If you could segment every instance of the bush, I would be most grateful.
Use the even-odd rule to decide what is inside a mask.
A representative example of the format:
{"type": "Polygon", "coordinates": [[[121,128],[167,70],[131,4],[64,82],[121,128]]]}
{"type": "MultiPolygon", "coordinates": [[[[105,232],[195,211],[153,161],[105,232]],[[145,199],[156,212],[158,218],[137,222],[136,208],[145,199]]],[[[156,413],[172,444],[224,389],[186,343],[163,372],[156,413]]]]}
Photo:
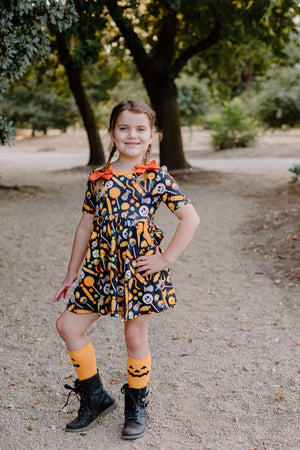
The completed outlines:
{"type": "Polygon", "coordinates": [[[178,89],[178,106],[180,114],[180,121],[183,126],[188,126],[197,125],[201,123],[201,118],[207,110],[208,104],[210,99],[206,81],[184,75],[179,79],[177,80],[176,85],[178,89]]]}
{"type": "Polygon", "coordinates": [[[300,174],[300,166],[298,165],[294,165],[294,167],[287,169],[294,174],[291,180],[291,183],[296,183],[298,181],[300,174]]]}
{"type": "Polygon", "coordinates": [[[205,128],[213,130],[211,142],[214,149],[218,151],[231,148],[242,147],[246,147],[250,142],[254,140],[258,133],[259,129],[255,122],[247,113],[245,107],[242,102],[241,99],[236,97],[233,100],[224,102],[221,112],[207,116],[204,124],[205,128]]]}
{"type": "Polygon", "coordinates": [[[280,127],[283,125],[295,126],[293,125],[300,123],[300,71],[299,66],[295,65],[294,67],[279,67],[274,66],[267,74],[266,79],[260,81],[260,91],[257,97],[258,107],[258,117],[270,127],[280,127]]]}

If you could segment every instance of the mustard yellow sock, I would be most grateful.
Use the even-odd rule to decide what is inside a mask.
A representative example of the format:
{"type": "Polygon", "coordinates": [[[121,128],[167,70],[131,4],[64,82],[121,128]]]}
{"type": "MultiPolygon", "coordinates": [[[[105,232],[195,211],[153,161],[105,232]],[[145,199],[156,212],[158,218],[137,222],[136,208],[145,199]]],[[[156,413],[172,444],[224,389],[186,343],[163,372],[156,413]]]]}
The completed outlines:
{"type": "Polygon", "coordinates": [[[151,353],[149,352],[148,356],[142,359],[138,360],[134,359],[127,355],[127,370],[128,382],[129,388],[140,389],[146,387],[148,383],[150,375],[151,365],[151,353]]]}
{"type": "Polygon", "coordinates": [[[94,349],[90,341],[86,346],[78,350],[74,351],[68,351],[70,357],[76,371],[79,381],[85,380],[90,378],[97,373],[97,369],[96,360],[94,349]]]}

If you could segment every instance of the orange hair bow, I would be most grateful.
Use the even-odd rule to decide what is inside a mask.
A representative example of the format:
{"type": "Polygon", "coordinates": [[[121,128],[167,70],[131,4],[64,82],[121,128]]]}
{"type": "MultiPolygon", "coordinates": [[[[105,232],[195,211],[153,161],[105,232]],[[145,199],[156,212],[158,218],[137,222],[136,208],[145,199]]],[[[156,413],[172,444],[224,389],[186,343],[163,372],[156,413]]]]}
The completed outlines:
{"type": "Polygon", "coordinates": [[[147,166],[145,165],[135,165],[135,170],[137,174],[142,174],[147,171],[151,171],[152,170],[160,168],[155,160],[152,160],[147,166]]]}
{"type": "Polygon", "coordinates": [[[93,173],[89,176],[89,179],[92,181],[94,181],[100,178],[102,178],[106,180],[110,180],[111,179],[113,175],[113,171],[112,170],[108,170],[104,172],[99,172],[98,170],[94,169],[93,173]]]}

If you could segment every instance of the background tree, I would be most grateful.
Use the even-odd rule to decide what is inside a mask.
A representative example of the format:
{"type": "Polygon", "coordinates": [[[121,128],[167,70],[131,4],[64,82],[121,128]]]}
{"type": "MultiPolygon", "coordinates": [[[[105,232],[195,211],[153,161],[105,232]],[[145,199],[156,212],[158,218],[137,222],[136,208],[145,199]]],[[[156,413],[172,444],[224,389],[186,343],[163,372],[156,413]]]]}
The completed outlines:
{"type": "Polygon", "coordinates": [[[283,57],[278,57],[274,56],[268,60],[268,68],[264,73],[254,78],[254,82],[252,88],[247,91],[244,96],[248,104],[248,109],[262,121],[265,127],[280,127],[284,125],[293,126],[300,124],[300,72],[299,68],[300,60],[300,35],[292,34],[289,42],[283,51],[283,57]]]}
{"type": "Polygon", "coordinates": [[[63,66],[57,64],[56,60],[52,58],[36,67],[29,67],[24,75],[18,80],[9,84],[3,96],[3,101],[0,107],[0,113],[13,122],[14,126],[21,128],[31,128],[33,137],[35,132],[41,130],[46,134],[48,127],[55,128],[65,131],[68,126],[73,125],[79,118],[79,114],[73,96],[69,89],[63,66]]]}
{"type": "MultiPolygon", "coordinates": [[[[50,23],[55,26],[61,31],[69,27],[76,18],[72,5],[65,5],[64,1],[50,0],[46,2],[42,0],[20,0],[16,1],[6,0],[2,0],[0,12],[0,97],[5,90],[7,82],[20,77],[28,66],[46,58],[50,51],[50,45],[49,36],[47,32],[46,25],[50,23]]],[[[12,122],[3,117],[0,117],[0,143],[3,145],[8,143],[13,136],[12,122]]]]}
{"type": "Polygon", "coordinates": [[[70,87],[81,115],[88,138],[90,150],[89,164],[103,164],[105,161],[105,157],[101,139],[99,134],[97,121],[88,95],[85,90],[83,79],[83,74],[84,68],[90,67],[98,61],[99,53],[101,49],[101,37],[98,31],[103,29],[105,25],[105,20],[102,16],[103,5],[103,1],[81,0],[69,0],[66,4],[73,4],[79,20],[73,25],[71,29],[63,30],[58,29],[55,24],[49,26],[53,39],[53,48],[57,53],[59,61],[65,68],[70,87]]]}
{"type": "Polygon", "coordinates": [[[106,48],[110,46],[111,35],[110,24],[103,12],[104,2],[91,0],[69,0],[69,3],[74,5],[79,19],[71,28],[61,32],[56,26],[49,26],[53,37],[53,48],[57,53],[60,63],[64,65],[69,84],[82,118],[83,123],[88,135],[90,150],[89,165],[103,164],[106,160],[98,128],[98,121],[93,107],[100,101],[107,99],[108,90],[113,88],[122,75],[121,60],[119,56],[115,58],[112,52],[107,53],[106,48]]]}
{"type": "MultiPolygon", "coordinates": [[[[253,40],[253,35],[258,42],[266,43],[278,51],[288,39],[289,31],[295,28],[294,18],[300,12],[298,2],[294,0],[280,1],[252,1],[213,0],[186,2],[182,0],[157,0],[122,2],[115,0],[106,0],[106,4],[110,14],[118,27],[141,75],[152,104],[156,112],[158,127],[163,130],[164,138],[161,143],[160,152],[161,164],[167,164],[170,169],[186,168],[188,164],[184,156],[180,128],[180,118],[177,99],[177,90],[175,81],[189,60],[196,55],[203,55],[214,45],[216,53],[226,46],[228,47],[239,43],[253,40]]],[[[220,61],[214,58],[214,70],[220,69],[220,61]]]]}

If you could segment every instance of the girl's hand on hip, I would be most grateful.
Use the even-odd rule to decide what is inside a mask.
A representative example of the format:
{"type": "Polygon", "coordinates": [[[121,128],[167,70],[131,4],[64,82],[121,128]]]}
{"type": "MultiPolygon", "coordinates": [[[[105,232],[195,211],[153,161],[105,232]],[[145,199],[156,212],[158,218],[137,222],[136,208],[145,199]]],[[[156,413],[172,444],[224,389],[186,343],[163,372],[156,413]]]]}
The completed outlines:
{"type": "Polygon", "coordinates": [[[65,278],[61,286],[54,296],[53,302],[59,302],[62,295],[63,295],[63,298],[66,298],[66,296],[68,289],[73,283],[77,278],[77,273],[68,273],[65,278]]]}
{"type": "Polygon", "coordinates": [[[145,255],[141,256],[137,259],[136,266],[136,271],[139,272],[143,272],[143,276],[146,276],[163,270],[167,268],[168,267],[168,263],[164,255],[160,253],[159,249],[157,248],[155,253],[151,255],[145,255]]]}

